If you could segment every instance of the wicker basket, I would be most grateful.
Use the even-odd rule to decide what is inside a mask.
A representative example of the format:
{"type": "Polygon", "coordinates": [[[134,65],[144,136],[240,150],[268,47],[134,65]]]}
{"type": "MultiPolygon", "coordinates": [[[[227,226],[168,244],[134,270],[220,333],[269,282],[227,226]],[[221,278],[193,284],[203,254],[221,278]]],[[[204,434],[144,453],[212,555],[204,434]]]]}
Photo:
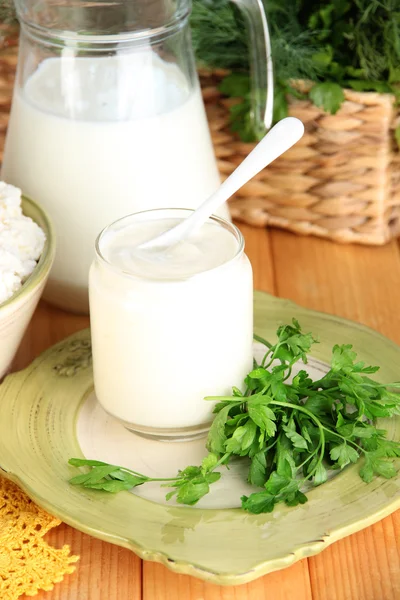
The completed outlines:
{"type": "MultiPolygon", "coordinates": [[[[236,219],[258,226],[273,225],[303,234],[313,234],[340,242],[354,242],[368,244],[383,244],[400,234],[400,154],[394,135],[394,128],[400,121],[394,105],[394,97],[389,94],[345,90],[346,101],[336,115],[329,115],[308,101],[291,100],[289,113],[303,121],[306,132],[298,144],[242,189],[231,202],[231,212],[236,219]]],[[[203,93],[220,171],[225,176],[232,172],[254,145],[241,142],[229,129],[229,108],[235,100],[223,98],[217,88],[223,72],[201,72],[203,93]]],[[[305,83],[297,83],[298,90],[309,91],[305,83]]]]}
{"type": "MultiPolygon", "coordinates": [[[[363,93],[345,90],[346,101],[335,116],[327,114],[307,101],[291,100],[289,113],[298,117],[305,123],[306,133],[299,143],[244,187],[231,202],[231,211],[235,219],[257,226],[275,225],[302,234],[312,234],[342,242],[354,242],[368,244],[383,244],[400,233],[400,155],[394,137],[394,128],[399,117],[395,110],[393,97],[387,94],[363,93]]],[[[217,88],[223,72],[201,72],[201,83],[215,149],[222,178],[230,174],[254,146],[240,141],[229,129],[229,108],[234,100],[223,98],[217,88]]],[[[12,40],[10,47],[2,51],[0,57],[0,150],[3,148],[11,102],[17,57],[16,46],[12,40]]]]}

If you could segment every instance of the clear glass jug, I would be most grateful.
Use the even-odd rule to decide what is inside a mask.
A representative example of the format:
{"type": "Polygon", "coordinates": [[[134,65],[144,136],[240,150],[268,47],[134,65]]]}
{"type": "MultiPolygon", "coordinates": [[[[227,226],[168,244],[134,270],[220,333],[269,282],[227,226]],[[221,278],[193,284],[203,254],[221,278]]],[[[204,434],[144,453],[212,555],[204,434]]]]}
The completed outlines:
{"type": "MultiPolygon", "coordinates": [[[[17,77],[1,175],[4,180],[17,186],[47,209],[55,225],[57,237],[57,255],[44,298],[65,309],[84,313],[88,311],[87,279],[97,233],[109,223],[127,214],[150,208],[195,208],[216,189],[220,182],[197,76],[189,29],[190,0],[15,0],[21,27],[19,58],[17,77]]],[[[270,125],[272,85],[267,89],[269,48],[268,34],[262,0],[234,0],[244,11],[249,25],[253,79],[253,119],[261,131],[270,125]]]]}

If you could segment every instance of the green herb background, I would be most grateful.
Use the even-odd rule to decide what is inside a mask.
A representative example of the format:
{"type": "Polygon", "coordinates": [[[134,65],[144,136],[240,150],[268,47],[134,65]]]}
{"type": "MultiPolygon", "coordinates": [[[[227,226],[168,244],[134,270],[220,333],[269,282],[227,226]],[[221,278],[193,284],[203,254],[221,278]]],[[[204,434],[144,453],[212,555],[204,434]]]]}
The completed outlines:
{"type": "MultiPolygon", "coordinates": [[[[289,95],[307,98],[334,115],[344,101],[343,88],[350,88],[359,91],[389,92],[400,98],[400,0],[325,0],[319,2],[307,0],[264,0],[270,30],[275,79],[275,122],[287,115],[289,95]],[[316,84],[308,94],[300,94],[290,86],[290,81],[298,79],[310,80],[316,84]]],[[[192,35],[198,61],[202,66],[226,68],[233,72],[221,83],[221,91],[228,96],[244,98],[243,103],[235,107],[232,115],[232,125],[244,141],[251,141],[254,137],[248,118],[250,87],[248,75],[249,66],[248,61],[247,34],[241,14],[230,0],[193,0],[192,35]]]]}
{"type": "MultiPolygon", "coordinates": [[[[336,113],[344,99],[343,88],[351,88],[358,91],[392,92],[400,101],[400,0],[264,0],[270,29],[275,78],[275,122],[287,115],[289,95],[308,98],[332,114],[336,113]],[[290,86],[290,80],[308,79],[316,84],[308,94],[300,94],[290,86]]],[[[242,102],[232,109],[232,126],[244,141],[253,141],[254,135],[249,117],[250,99],[249,66],[246,28],[240,11],[231,0],[193,0],[193,10],[191,20],[193,42],[199,65],[214,68],[226,68],[233,72],[222,81],[221,90],[228,96],[244,98],[242,102]]],[[[0,22],[13,24],[15,17],[12,0],[0,0],[0,22]]]]}

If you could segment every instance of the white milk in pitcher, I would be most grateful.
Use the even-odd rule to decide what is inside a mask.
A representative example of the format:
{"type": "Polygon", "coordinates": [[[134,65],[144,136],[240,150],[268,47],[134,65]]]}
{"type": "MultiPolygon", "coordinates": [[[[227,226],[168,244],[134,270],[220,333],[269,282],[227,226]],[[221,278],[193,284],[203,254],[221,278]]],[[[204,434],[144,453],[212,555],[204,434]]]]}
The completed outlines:
{"type": "MultiPolygon", "coordinates": [[[[195,208],[219,186],[219,178],[199,86],[192,89],[176,65],[166,63],[150,51],[140,53],[98,58],[50,58],[42,62],[23,87],[15,91],[3,166],[2,177],[8,182],[18,186],[48,211],[54,223],[57,236],[57,254],[45,297],[59,306],[79,312],[87,312],[87,280],[96,236],[107,224],[125,215],[142,210],[159,207],[195,208]]],[[[225,207],[221,215],[227,215],[225,207]]]]}

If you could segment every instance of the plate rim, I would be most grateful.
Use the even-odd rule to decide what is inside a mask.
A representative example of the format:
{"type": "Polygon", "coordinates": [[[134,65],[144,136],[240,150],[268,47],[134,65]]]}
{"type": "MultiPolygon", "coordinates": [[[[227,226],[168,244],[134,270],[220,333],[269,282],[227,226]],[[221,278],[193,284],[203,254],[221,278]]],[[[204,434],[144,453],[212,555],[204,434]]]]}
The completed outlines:
{"type": "MultiPolygon", "coordinates": [[[[112,537],[100,530],[94,530],[81,524],[46,501],[16,475],[3,470],[0,466],[0,475],[16,484],[41,508],[70,526],[85,534],[101,540],[127,549],[135,553],[140,559],[153,562],[160,563],[170,570],[178,574],[191,576],[221,586],[234,586],[248,583],[268,574],[288,567],[305,558],[316,556],[335,542],[375,524],[400,508],[400,497],[372,515],[359,520],[355,523],[335,529],[328,533],[320,540],[299,546],[288,555],[263,561],[250,570],[241,572],[220,573],[211,569],[206,569],[194,563],[183,560],[172,559],[164,552],[156,550],[147,550],[141,545],[127,538],[119,538],[120,543],[116,543],[117,536],[112,537]]],[[[219,511],[223,510],[240,511],[240,507],[231,509],[215,509],[219,511]]],[[[154,503],[150,500],[141,499],[145,502],[154,503]]]]}
{"type": "MultiPolygon", "coordinates": [[[[287,567],[304,558],[316,555],[336,541],[374,524],[400,508],[400,495],[396,498],[388,499],[387,503],[374,513],[349,524],[332,529],[320,539],[300,545],[287,555],[260,561],[253,569],[242,572],[237,571],[220,573],[211,569],[207,569],[186,560],[170,558],[167,553],[159,550],[149,549],[131,539],[105,533],[100,529],[96,530],[75,519],[38,493],[25,481],[16,474],[5,470],[0,465],[0,474],[18,485],[40,507],[59,518],[64,522],[82,532],[107,542],[116,544],[131,550],[142,559],[161,563],[174,572],[193,576],[223,586],[244,584],[269,573],[287,567]]],[[[284,304],[298,313],[300,312],[354,328],[379,337],[386,344],[391,346],[393,350],[400,351],[400,346],[377,331],[362,324],[326,313],[305,308],[285,299],[281,299],[264,292],[254,292],[255,306],[259,298],[267,298],[269,302],[281,305],[284,304]]],[[[85,335],[89,330],[85,329],[66,338],[44,351],[34,362],[45,357],[60,346],[80,335],[85,335]]],[[[91,390],[90,389],[82,396],[77,415],[83,402],[91,390]]],[[[241,511],[240,507],[235,509],[216,509],[217,513],[222,510],[241,511]]],[[[0,391],[6,381],[13,377],[11,373],[0,386],[0,391]]],[[[140,498],[144,502],[156,503],[140,498]]],[[[18,373],[27,371],[30,367],[18,373]]],[[[79,446],[76,436],[75,430],[76,443],[79,446]]],[[[351,468],[358,466],[354,464],[351,468]]]]}

